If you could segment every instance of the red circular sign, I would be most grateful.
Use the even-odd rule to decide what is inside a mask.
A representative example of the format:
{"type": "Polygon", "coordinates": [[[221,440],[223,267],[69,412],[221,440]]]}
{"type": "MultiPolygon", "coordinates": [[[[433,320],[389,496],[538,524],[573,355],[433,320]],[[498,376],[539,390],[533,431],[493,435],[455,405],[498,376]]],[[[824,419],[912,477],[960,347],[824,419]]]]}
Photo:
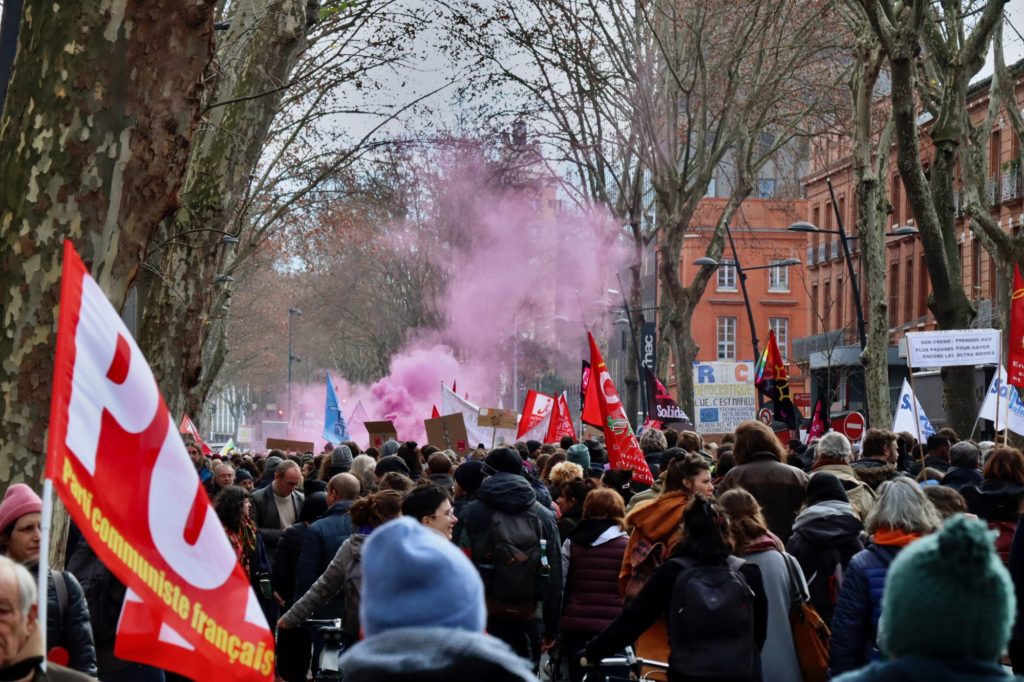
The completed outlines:
{"type": "Polygon", "coordinates": [[[761,422],[765,424],[770,426],[773,422],[773,412],[768,408],[762,408],[759,413],[758,417],[761,422]]]}
{"type": "Polygon", "coordinates": [[[858,412],[850,412],[844,419],[842,425],[842,429],[844,433],[851,442],[860,440],[864,432],[866,424],[864,416],[858,412]]]}

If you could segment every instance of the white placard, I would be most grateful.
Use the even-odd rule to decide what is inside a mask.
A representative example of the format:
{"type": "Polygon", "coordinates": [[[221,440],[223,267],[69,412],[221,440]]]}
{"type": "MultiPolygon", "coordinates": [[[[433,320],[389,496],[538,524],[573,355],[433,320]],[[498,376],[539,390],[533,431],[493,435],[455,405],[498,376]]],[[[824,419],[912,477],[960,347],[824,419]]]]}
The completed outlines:
{"type": "Polygon", "coordinates": [[[908,353],[907,365],[914,368],[924,368],[950,366],[967,366],[991,364],[1000,364],[1000,331],[996,329],[968,329],[924,332],[910,332],[906,333],[908,353]]]}
{"type": "Polygon", "coordinates": [[[731,433],[743,421],[755,419],[757,412],[756,390],[754,386],[754,362],[708,362],[704,363],[694,363],[693,370],[694,383],[695,429],[698,433],[731,433]]]}

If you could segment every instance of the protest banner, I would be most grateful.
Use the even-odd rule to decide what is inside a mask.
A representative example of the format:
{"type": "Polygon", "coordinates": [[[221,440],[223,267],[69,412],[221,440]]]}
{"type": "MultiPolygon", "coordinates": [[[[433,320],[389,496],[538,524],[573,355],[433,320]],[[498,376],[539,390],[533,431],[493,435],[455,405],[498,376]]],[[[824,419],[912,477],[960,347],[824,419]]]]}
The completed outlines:
{"type": "Polygon", "coordinates": [[[397,440],[397,430],[394,424],[391,420],[383,420],[379,421],[365,421],[364,426],[368,432],[369,446],[379,449],[387,440],[392,439],[397,440]]]}
{"type": "Polygon", "coordinates": [[[700,434],[731,433],[743,421],[755,419],[757,411],[757,401],[754,383],[754,362],[710,362],[694,364],[694,413],[695,430],[700,434]]]}
{"type": "Polygon", "coordinates": [[[266,438],[266,446],[268,450],[279,450],[283,452],[292,452],[300,454],[310,452],[315,452],[315,443],[311,441],[304,441],[281,438],[266,438]]]}
{"type": "Polygon", "coordinates": [[[201,483],[149,367],[128,330],[68,241],[64,244],[61,296],[45,474],[93,551],[138,602],[125,603],[115,643],[115,653],[119,658],[154,665],[197,679],[271,680],[274,672],[274,641],[259,603],[201,483]]]}
{"type": "Polygon", "coordinates": [[[907,366],[914,368],[935,368],[933,367],[996,364],[1000,364],[1000,331],[996,329],[966,329],[907,333],[907,366]]]}

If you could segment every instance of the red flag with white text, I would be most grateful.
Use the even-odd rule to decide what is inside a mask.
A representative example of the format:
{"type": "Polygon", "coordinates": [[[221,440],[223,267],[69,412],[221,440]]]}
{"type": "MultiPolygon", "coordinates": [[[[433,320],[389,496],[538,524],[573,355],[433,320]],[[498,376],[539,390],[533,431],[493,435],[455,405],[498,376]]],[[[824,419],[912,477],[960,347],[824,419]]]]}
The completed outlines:
{"type": "Polygon", "coordinates": [[[45,474],[96,555],[129,590],[119,624],[114,653],[120,658],[154,665],[197,679],[240,680],[272,680],[274,671],[274,642],[263,612],[221,524],[208,499],[146,361],[125,326],[76,253],[69,239],[65,241],[61,296],[45,474]]]}
{"type": "Polygon", "coordinates": [[[180,434],[190,434],[200,447],[203,456],[209,456],[213,454],[212,450],[202,439],[197,428],[188,415],[184,415],[178,429],[180,434]]]}
{"type": "Polygon", "coordinates": [[[562,392],[555,400],[548,431],[545,440],[546,443],[558,443],[563,436],[570,436],[575,440],[576,436],[565,392],[562,392]]]}
{"type": "Polygon", "coordinates": [[[516,439],[522,439],[524,435],[538,426],[551,414],[554,401],[551,397],[533,390],[529,390],[524,401],[516,439]]]}
{"type": "Polygon", "coordinates": [[[606,448],[611,469],[633,469],[633,479],[651,485],[654,480],[643,453],[633,432],[607,368],[592,333],[588,332],[588,337],[591,355],[591,385],[595,386],[593,391],[601,413],[606,448]]]}
{"type": "Polygon", "coordinates": [[[1013,287],[1010,298],[1010,318],[1007,359],[1007,383],[1013,386],[1024,387],[1024,281],[1019,266],[1015,264],[1013,287]]]}

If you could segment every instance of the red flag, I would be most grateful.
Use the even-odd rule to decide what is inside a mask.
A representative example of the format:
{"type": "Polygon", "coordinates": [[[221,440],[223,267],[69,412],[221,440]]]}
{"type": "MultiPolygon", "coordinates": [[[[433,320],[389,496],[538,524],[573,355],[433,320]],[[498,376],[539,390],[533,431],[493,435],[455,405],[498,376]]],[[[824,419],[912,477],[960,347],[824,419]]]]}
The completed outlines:
{"type": "Polygon", "coordinates": [[[146,361],[118,315],[66,239],[45,475],[97,556],[140,602],[127,598],[114,651],[119,657],[162,667],[196,679],[241,680],[272,680],[274,669],[274,641],[248,579],[204,491],[146,361]]]}
{"type": "Polygon", "coordinates": [[[456,382],[456,380],[453,380],[452,391],[453,393],[457,393],[456,382]]]}
{"type": "Polygon", "coordinates": [[[554,403],[548,430],[545,440],[546,443],[556,443],[564,436],[570,436],[575,440],[576,436],[565,393],[564,392],[557,397],[554,403]]]}
{"type": "Polygon", "coordinates": [[[179,433],[186,434],[190,434],[200,447],[203,455],[208,456],[213,454],[212,450],[203,440],[200,436],[197,428],[188,415],[184,415],[179,428],[179,433]]]}
{"type": "Polygon", "coordinates": [[[1024,387],[1024,279],[1018,265],[1015,264],[1013,290],[1010,297],[1010,320],[1007,362],[1007,384],[1019,387],[1024,387]]]}
{"type": "Polygon", "coordinates": [[[529,390],[523,404],[522,414],[516,438],[521,439],[524,435],[538,426],[551,414],[554,403],[554,399],[546,395],[533,390],[529,390]]]}
{"type": "Polygon", "coordinates": [[[824,398],[824,394],[820,393],[813,412],[812,421],[808,430],[806,443],[810,444],[814,439],[819,438],[826,433],[828,427],[826,423],[826,406],[824,398]]]}
{"type": "Polygon", "coordinates": [[[432,413],[431,418],[437,418],[441,416],[436,406],[437,405],[432,405],[432,413]]]}
{"type": "Polygon", "coordinates": [[[592,381],[592,365],[586,364],[583,368],[581,384],[581,390],[584,396],[581,419],[583,423],[598,428],[602,428],[602,418],[597,396],[597,387],[596,382],[592,381]]]}
{"type": "Polygon", "coordinates": [[[633,432],[605,363],[592,334],[588,332],[591,355],[591,385],[596,385],[594,392],[602,417],[602,425],[610,464],[613,469],[632,469],[634,479],[651,485],[654,480],[643,453],[633,432]]]}

